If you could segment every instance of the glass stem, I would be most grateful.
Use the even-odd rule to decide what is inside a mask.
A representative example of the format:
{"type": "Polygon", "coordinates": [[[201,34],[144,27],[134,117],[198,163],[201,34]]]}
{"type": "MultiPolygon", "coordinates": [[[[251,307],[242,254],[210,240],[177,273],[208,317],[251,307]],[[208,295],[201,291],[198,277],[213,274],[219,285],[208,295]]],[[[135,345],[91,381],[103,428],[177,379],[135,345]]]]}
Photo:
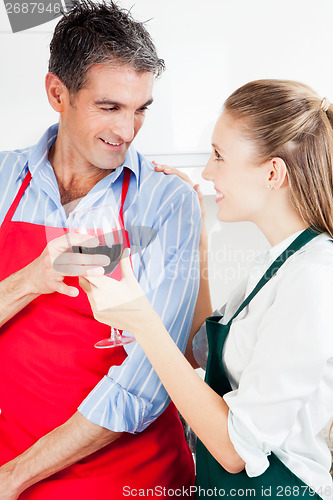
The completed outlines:
{"type": "Polygon", "coordinates": [[[112,341],[114,341],[116,337],[116,331],[112,326],[111,328],[111,333],[110,337],[112,341]]]}

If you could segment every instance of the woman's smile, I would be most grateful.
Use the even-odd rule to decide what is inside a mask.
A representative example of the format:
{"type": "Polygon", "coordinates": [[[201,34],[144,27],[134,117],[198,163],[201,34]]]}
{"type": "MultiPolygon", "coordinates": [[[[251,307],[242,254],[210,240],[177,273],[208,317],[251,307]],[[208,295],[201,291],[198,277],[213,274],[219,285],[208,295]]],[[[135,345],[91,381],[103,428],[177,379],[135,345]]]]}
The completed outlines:
{"type": "Polygon", "coordinates": [[[216,203],[219,203],[224,197],[223,193],[217,189],[215,187],[216,194],[217,192],[216,197],[216,203]]]}

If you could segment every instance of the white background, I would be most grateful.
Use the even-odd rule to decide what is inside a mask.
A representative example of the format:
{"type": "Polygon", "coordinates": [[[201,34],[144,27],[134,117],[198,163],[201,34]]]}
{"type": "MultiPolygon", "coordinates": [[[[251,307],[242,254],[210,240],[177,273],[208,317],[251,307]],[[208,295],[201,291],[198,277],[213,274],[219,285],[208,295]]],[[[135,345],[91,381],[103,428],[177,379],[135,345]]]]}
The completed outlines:
{"type": "MultiPolygon", "coordinates": [[[[311,85],[319,94],[333,100],[333,45],[332,38],[333,0],[121,0],[121,5],[132,9],[133,15],[142,21],[151,19],[147,26],[158,48],[159,55],[166,60],[167,71],[155,87],[155,101],[146,119],[146,123],[137,140],[137,148],[151,158],[177,166],[187,167],[196,181],[209,154],[212,128],[225,98],[235,89],[248,81],[261,78],[295,79],[311,85]]],[[[44,76],[47,72],[48,46],[56,21],[16,34],[12,34],[3,3],[0,1],[0,150],[19,148],[35,143],[49,124],[57,122],[57,115],[49,107],[44,90],[44,76]]],[[[255,227],[248,223],[224,224],[216,222],[214,197],[207,194],[207,222],[210,238],[210,277],[213,306],[217,307],[225,302],[228,293],[246,274],[257,251],[267,247],[267,242],[255,227]]],[[[204,192],[211,195],[212,189],[202,182],[204,192]]]]}
{"type": "MultiPolygon", "coordinates": [[[[225,99],[230,92],[247,81],[259,78],[282,78],[299,80],[309,84],[321,95],[333,99],[333,78],[331,21],[333,17],[333,0],[327,0],[135,0],[121,0],[121,5],[132,8],[133,16],[142,21],[151,20],[146,24],[157,46],[159,55],[166,60],[167,71],[155,85],[154,103],[148,114],[145,124],[136,141],[137,148],[150,157],[177,166],[186,166],[197,181],[209,153],[212,128],[225,99]]],[[[57,121],[57,114],[51,110],[44,93],[44,76],[47,72],[48,46],[56,21],[12,35],[3,3],[0,3],[0,149],[20,148],[35,143],[48,125],[57,121]]],[[[213,196],[207,196],[208,212],[207,220],[210,236],[211,284],[214,307],[223,304],[229,291],[246,273],[253,260],[254,253],[268,245],[260,233],[248,223],[228,224],[217,223],[215,217],[216,208],[213,196]]],[[[202,182],[205,194],[213,192],[202,182]]]]}

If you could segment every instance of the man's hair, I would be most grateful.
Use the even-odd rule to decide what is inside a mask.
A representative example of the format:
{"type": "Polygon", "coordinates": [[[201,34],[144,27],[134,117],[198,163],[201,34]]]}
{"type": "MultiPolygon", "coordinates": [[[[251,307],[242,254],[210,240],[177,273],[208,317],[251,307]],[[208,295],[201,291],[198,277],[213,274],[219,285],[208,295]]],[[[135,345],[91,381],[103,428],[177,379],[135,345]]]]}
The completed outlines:
{"type": "Polygon", "coordinates": [[[87,72],[93,65],[100,64],[112,65],[113,64],[129,66],[139,73],[151,72],[156,77],[160,76],[165,68],[164,60],[159,59],[153,42],[143,23],[135,21],[129,11],[121,8],[112,0],[95,3],[90,0],[73,0],[73,7],[64,15],[56,26],[50,46],[49,71],[55,74],[66,86],[70,93],[75,94],[87,84],[87,72]]]}

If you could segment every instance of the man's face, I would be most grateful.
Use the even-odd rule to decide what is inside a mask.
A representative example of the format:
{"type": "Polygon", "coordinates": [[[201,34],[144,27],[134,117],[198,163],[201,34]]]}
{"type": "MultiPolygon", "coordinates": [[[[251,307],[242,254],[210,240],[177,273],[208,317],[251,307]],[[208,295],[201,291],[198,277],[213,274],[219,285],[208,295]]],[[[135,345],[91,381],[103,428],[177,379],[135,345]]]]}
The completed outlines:
{"type": "Polygon", "coordinates": [[[152,92],[154,77],[152,73],[138,73],[128,66],[113,67],[102,65],[95,65],[88,72],[88,84],[75,95],[70,96],[61,114],[59,133],[65,150],[65,156],[79,168],[86,168],[92,166],[106,170],[118,168],[124,162],[127,150],[143,124],[146,110],[152,101],[152,92]]]}

